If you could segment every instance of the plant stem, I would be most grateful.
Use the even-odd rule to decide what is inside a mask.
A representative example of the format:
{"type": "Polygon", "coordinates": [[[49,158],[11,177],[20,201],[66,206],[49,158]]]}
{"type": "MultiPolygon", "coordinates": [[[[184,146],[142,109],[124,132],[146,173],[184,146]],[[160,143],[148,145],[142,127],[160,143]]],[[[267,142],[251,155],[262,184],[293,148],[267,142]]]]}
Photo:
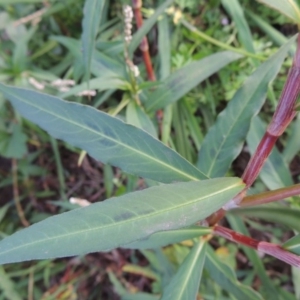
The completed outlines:
{"type": "MultiPolygon", "coordinates": [[[[150,81],[156,81],[156,79],[152,65],[151,58],[149,52],[149,46],[148,41],[146,35],[142,40],[140,46],[140,50],[142,51],[144,63],[146,68],[148,79],[150,81]]],[[[137,26],[138,29],[142,27],[143,23],[143,20],[141,10],[142,4],[142,0],[132,0],[132,4],[135,17],[137,26]]]]}
{"type": "Polygon", "coordinates": [[[224,217],[226,210],[238,207],[246,195],[247,190],[256,179],[270,153],[279,137],[290,123],[298,111],[295,110],[297,100],[300,92],[300,35],[298,35],[297,44],[297,50],[290,70],[277,107],[265,134],[259,144],[255,152],[248,163],[246,168],[242,176],[243,181],[246,185],[245,189],[237,195],[220,210],[216,212],[207,218],[206,222],[211,226],[219,222],[224,217]]]}
{"type": "Polygon", "coordinates": [[[26,227],[30,226],[29,222],[26,219],[20,201],[19,193],[18,180],[18,170],[17,161],[16,159],[12,159],[12,168],[13,186],[13,190],[14,200],[17,210],[18,215],[24,227],[26,227]]]}
{"type": "Polygon", "coordinates": [[[220,41],[213,38],[200,31],[195,27],[187,21],[185,19],[181,18],[180,21],[180,23],[197,35],[203,39],[221,48],[233,51],[249,57],[261,60],[266,60],[266,58],[262,56],[249,52],[239,48],[236,48],[221,42],[220,41]]]}
{"type": "Polygon", "coordinates": [[[300,184],[297,184],[292,186],[281,188],[276,190],[264,192],[259,194],[247,196],[243,198],[240,204],[241,207],[259,205],[281,200],[297,195],[300,195],[300,184]]]}
{"type": "Polygon", "coordinates": [[[284,87],[277,107],[267,130],[250,160],[242,176],[243,181],[246,185],[246,188],[226,205],[226,209],[229,209],[238,206],[241,201],[245,197],[246,191],[253,183],[256,179],[264,164],[271,152],[278,138],[280,137],[297,113],[295,107],[300,91],[300,35],[298,35],[298,44],[296,53],[284,87]]]}
{"type": "Polygon", "coordinates": [[[243,245],[247,246],[263,253],[268,254],[289,264],[296,267],[300,268],[300,257],[282,248],[281,246],[266,242],[261,242],[250,237],[246,236],[234,231],[224,227],[217,225],[215,225],[213,229],[213,234],[223,237],[233,242],[243,245]]]}

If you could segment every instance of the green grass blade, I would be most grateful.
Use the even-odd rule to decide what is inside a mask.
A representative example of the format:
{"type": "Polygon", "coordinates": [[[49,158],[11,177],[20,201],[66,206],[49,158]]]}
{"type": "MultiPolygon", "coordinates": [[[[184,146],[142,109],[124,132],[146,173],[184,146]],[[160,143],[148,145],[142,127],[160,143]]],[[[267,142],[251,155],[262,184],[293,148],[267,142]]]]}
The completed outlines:
{"type": "Polygon", "coordinates": [[[285,249],[298,255],[300,255],[300,235],[298,234],[284,243],[283,246],[285,249]]]}
{"type": "Polygon", "coordinates": [[[183,262],[175,275],[170,282],[163,291],[162,295],[161,300],[166,300],[173,299],[171,300],[193,299],[197,299],[198,291],[205,259],[206,245],[205,241],[199,241],[193,248],[183,262]]]}
{"type": "MultiPolygon", "coordinates": [[[[277,30],[262,18],[248,10],[247,9],[246,14],[262,31],[266,33],[271,40],[278,46],[281,46],[288,42],[288,38],[285,37],[281,32],[277,30]]],[[[295,45],[292,45],[291,50],[290,52],[295,53],[296,49],[295,45]]]]}
{"type": "Polygon", "coordinates": [[[209,177],[215,177],[222,176],[226,173],[232,162],[236,158],[240,152],[249,129],[252,118],[258,113],[264,103],[269,83],[273,80],[278,72],[291,45],[295,39],[293,38],[268,60],[261,65],[245,82],[241,88],[237,92],[224,110],[219,115],[216,122],[209,131],[204,140],[199,153],[197,167],[209,177]]]}
{"type": "Polygon", "coordinates": [[[277,224],[281,224],[286,226],[299,232],[300,232],[300,210],[295,208],[291,208],[279,206],[270,205],[264,206],[261,205],[256,207],[250,207],[233,210],[230,213],[249,217],[253,217],[272,222],[274,222],[277,224]]]}
{"type": "Polygon", "coordinates": [[[82,45],[82,50],[86,73],[86,79],[89,80],[90,76],[90,72],[93,53],[95,46],[95,41],[99,26],[104,6],[105,0],[85,0],[85,3],[83,11],[84,16],[82,22],[82,26],[83,30],[81,39],[82,45]]]}
{"type": "Polygon", "coordinates": [[[260,2],[280,12],[281,14],[285,15],[289,18],[294,22],[298,24],[300,24],[300,11],[298,6],[294,0],[258,0],[258,2],[260,2]]]}
{"type": "Polygon", "coordinates": [[[211,247],[207,247],[206,257],[205,264],[205,268],[209,273],[211,278],[219,285],[229,293],[236,297],[236,299],[250,300],[257,299],[264,299],[250,287],[243,285],[237,280],[233,270],[226,264],[221,261],[216,255],[211,247]]]}
{"type": "MultiPolygon", "coordinates": [[[[261,179],[266,185],[271,190],[280,188],[286,186],[292,185],[293,181],[288,167],[285,162],[282,155],[275,146],[270,155],[264,165],[259,175],[261,179]]],[[[256,148],[265,132],[267,127],[260,118],[257,116],[252,120],[249,132],[247,136],[247,143],[252,156],[256,148]]]]}
{"type": "Polygon", "coordinates": [[[297,154],[300,150],[300,129],[299,131],[300,125],[300,115],[298,114],[297,118],[294,123],[293,122],[291,127],[292,127],[290,136],[288,138],[284,149],[282,155],[288,165],[297,154]]]}
{"type": "Polygon", "coordinates": [[[220,53],[213,54],[198,61],[195,61],[187,65],[176,71],[164,80],[163,80],[161,85],[152,93],[145,103],[146,110],[157,110],[177,101],[204,80],[228,64],[242,57],[241,55],[230,51],[218,52],[220,53]]]}
{"type": "Polygon", "coordinates": [[[11,102],[17,110],[26,118],[35,123],[45,130],[54,137],[65,141],[88,152],[92,157],[103,162],[119,167],[126,172],[165,183],[203,179],[208,178],[174,151],[166,146],[143,131],[131,125],[126,124],[120,120],[86,105],[64,101],[56,97],[25,89],[11,87],[0,84],[0,89],[11,102]]]}
{"type": "Polygon", "coordinates": [[[195,238],[204,235],[211,234],[211,228],[204,227],[195,226],[191,227],[175,230],[165,231],[155,233],[147,237],[142,240],[137,241],[124,246],[124,248],[137,249],[153,249],[163,247],[172,244],[180,242],[186,240],[195,238]]]}
{"type": "Polygon", "coordinates": [[[235,26],[238,32],[238,36],[239,40],[246,50],[249,52],[255,53],[255,49],[254,49],[252,36],[247,22],[245,18],[244,13],[240,4],[238,0],[221,0],[221,2],[225,9],[232,18],[235,24],[235,26]]]}
{"type": "Polygon", "coordinates": [[[47,219],[18,232],[0,242],[0,264],[36,259],[42,259],[80,255],[91,252],[106,251],[146,237],[156,232],[160,231],[176,229],[192,225],[199,220],[205,218],[220,208],[234,196],[243,189],[244,185],[239,178],[219,178],[199,182],[195,181],[158,186],[139,191],[88,206],[88,207],[76,209],[47,219]]]}
{"type": "Polygon", "coordinates": [[[0,278],[1,278],[0,282],[0,286],[1,294],[3,293],[5,295],[5,299],[20,300],[22,300],[23,299],[18,292],[13,282],[14,281],[11,281],[8,275],[3,268],[4,267],[0,267],[0,278]]]}

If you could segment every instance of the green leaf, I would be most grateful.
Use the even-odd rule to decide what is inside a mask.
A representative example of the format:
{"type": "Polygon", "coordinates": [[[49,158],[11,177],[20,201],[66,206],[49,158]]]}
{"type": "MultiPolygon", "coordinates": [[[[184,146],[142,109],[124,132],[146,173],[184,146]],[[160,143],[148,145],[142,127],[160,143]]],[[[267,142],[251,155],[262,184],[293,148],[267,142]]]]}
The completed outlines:
{"type": "Polygon", "coordinates": [[[0,84],[0,89],[11,102],[14,106],[24,117],[35,123],[45,130],[54,137],[65,141],[88,152],[94,158],[101,161],[121,168],[126,172],[158,181],[168,183],[178,181],[185,181],[202,179],[207,178],[202,173],[175,152],[143,131],[137,128],[127,124],[116,118],[112,117],[89,106],[64,101],[56,97],[25,89],[11,87],[0,84]]]}
{"type": "Polygon", "coordinates": [[[85,0],[85,3],[83,11],[84,16],[82,22],[82,26],[83,30],[81,39],[82,43],[82,47],[83,57],[85,65],[86,71],[86,77],[88,81],[90,77],[90,72],[93,52],[95,47],[95,41],[99,26],[100,22],[100,19],[102,15],[105,1],[103,0],[85,0]]]}
{"type": "Polygon", "coordinates": [[[300,210],[295,208],[282,207],[282,205],[274,207],[271,205],[261,206],[253,207],[242,208],[230,211],[230,213],[251,217],[260,218],[260,219],[269,221],[284,225],[299,232],[300,232],[300,210]]]}
{"type": "Polygon", "coordinates": [[[156,232],[175,229],[192,225],[199,220],[205,218],[220,208],[235,195],[242,190],[244,186],[239,178],[218,178],[199,182],[195,181],[158,186],[127,194],[118,198],[114,198],[82,208],[76,209],[47,219],[18,232],[0,242],[0,264],[36,259],[43,259],[79,255],[91,252],[106,251],[146,237],[156,232]]]}
{"type": "Polygon", "coordinates": [[[26,141],[27,141],[27,137],[22,131],[20,124],[13,124],[12,128],[11,133],[5,132],[0,131],[0,154],[5,157],[10,158],[21,158],[26,154],[27,150],[26,141]]]}
{"type": "Polygon", "coordinates": [[[300,255],[300,236],[299,234],[295,236],[287,241],[282,245],[285,249],[298,255],[300,255]]]}
{"type": "Polygon", "coordinates": [[[3,293],[4,294],[6,298],[4,299],[21,300],[23,299],[19,294],[14,284],[6,273],[2,266],[1,268],[0,266],[0,278],[1,278],[0,282],[0,286],[1,294],[3,293]]]}
{"type": "Polygon", "coordinates": [[[215,124],[210,129],[204,140],[199,153],[197,167],[209,177],[215,177],[222,176],[226,173],[232,162],[236,158],[240,152],[249,129],[252,118],[259,112],[265,100],[269,83],[273,80],[280,69],[280,67],[291,45],[296,40],[293,38],[275,54],[271,58],[265,62],[248,78],[240,89],[236,93],[225,109],[219,115],[215,124]]]}
{"type": "Polygon", "coordinates": [[[205,241],[199,241],[193,248],[183,262],[175,275],[170,282],[163,291],[161,300],[167,300],[171,299],[173,300],[192,299],[196,299],[198,294],[199,286],[202,274],[203,267],[205,259],[206,245],[205,241]]]}
{"type": "Polygon", "coordinates": [[[250,29],[246,20],[241,6],[238,0],[221,0],[221,2],[225,9],[229,14],[232,18],[235,24],[236,30],[237,28],[239,40],[246,50],[250,52],[255,53],[255,49],[254,49],[252,36],[250,30],[250,29]]]}
{"type": "Polygon", "coordinates": [[[205,268],[209,273],[212,279],[219,285],[229,293],[233,295],[237,299],[249,300],[258,299],[264,299],[250,287],[243,285],[237,280],[233,270],[226,264],[221,261],[216,255],[211,247],[207,247],[205,264],[205,268]]]}
{"type": "Polygon", "coordinates": [[[157,138],[157,133],[155,128],[152,122],[149,117],[139,105],[138,105],[133,101],[132,101],[127,105],[126,110],[126,119],[127,123],[135,126],[142,129],[154,137],[157,138]]]}
{"type": "Polygon", "coordinates": [[[240,54],[228,51],[224,51],[209,56],[197,61],[192,62],[178,70],[162,81],[162,83],[150,96],[144,104],[147,110],[157,110],[177,101],[204,80],[228,64],[242,57],[240,54]]]}
{"type": "MultiPolygon", "coordinates": [[[[266,185],[270,190],[277,189],[286,186],[292,185],[293,181],[288,167],[283,159],[281,154],[275,146],[270,155],[266,161],[259,175],[261,179],[266,185]]],[[[265,123],[257,116],[253,118],[249,132],[247,136],[247,142],[251,156],[255,152],[256,148],[265,132],[267,127],[265,123]]]]}
{"type": "Polygon", "coordinates": [[[131,42],[129,46],[129,53],[133,54],[133,53],[137,48],[141,42],[144,36],[148,35],[147,34],[155,24],[160,15],[162,15],[167,8],[175,1],[173,0],[167,0],[161,5],[160,6],[150,18],[144,22],[142,27],[134,34],[131,42]]]}
{"type": "Polygon", "coordinates": [[[300,11],[298,6],[295,2],[294,0],[258,0],[258,2],[260,2],[278,11],[282,14],[286,15],[289,18],[294,22],[298,24],[300,23],[300,11]]]}
{"type": "Polygon", "coordinates": [[[204,235],[210,234],[212,230],[211,228],[195,226],[191,226],[193,227],[184,228],[176,230],[173,230],[157,232],[141,240],[139,240],[124,246],[123,248],[138,249],[153,249],[163,247],[168,245],[195,238],[204,235]]]}
{"type": "MultiPolygon", "coordinates": [[[[285,35],[284,35],[273,27],[266,21],[262,18],[248,10],[246,10],[246,15],[266,34],[277,46],[281,46],[288,42],[288,40],[285,35]]],[[[292,45],[291,48],[292,51],[289,52],[295,53],[296,48],[295,46],[297,45],[292,45]]]]}
{"type": "Polygon", "coordinates": [[[286,142],[285,148],[284,149],[282,155],[287,164],[289,164],[295,156],[296,156],[300,149],[300,129],[299,131],[300,125],[300,116],[298,113],[297,118],[291,125],[291,133],[286,142]]]}

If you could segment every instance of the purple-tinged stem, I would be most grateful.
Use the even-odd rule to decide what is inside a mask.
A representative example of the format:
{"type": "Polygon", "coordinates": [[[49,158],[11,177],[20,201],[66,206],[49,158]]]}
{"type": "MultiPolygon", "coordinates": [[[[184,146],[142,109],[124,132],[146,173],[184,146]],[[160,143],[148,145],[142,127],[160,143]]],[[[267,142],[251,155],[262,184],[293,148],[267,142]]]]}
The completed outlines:
{"type": "Polygon", "coordinates": [[[269,191],[254,195],[252,195],[244,197],[240,203],[240,207],[259,205],[268,203],[285,199],[293,196],[300,195],[300,184],[298,184],[291,186],[282,188],[275,190],[269,191]]]}
{"type": "Polygon", "coordinates": [[[266,242],[261,242],[250,237],[246,236],[224,227],[217,225],[215,225],[213,229],[213,234],[223,237],[231,241],[254,249],[263,253],[268,254],[289,264],[296,267],[300,268],[300,257],[282,248],[281,246],[266,242]]]}
{"type": "MultiPolygon", "coordinates": [[[[147,37],[145,36],[142,40],[142,41],[140,45],[140,50],[142,51],[144,63],[146,68],[148,79],[150,81],[155,81],[156,79],[154,71],[152,66],[151,57],[149,53],[149,47],[147,37]]],[[[142,27],[143,23],[143,20],[141,10],[142,4],[142,0],[132,0],[133,9],[138,29],[142,27]]]]}

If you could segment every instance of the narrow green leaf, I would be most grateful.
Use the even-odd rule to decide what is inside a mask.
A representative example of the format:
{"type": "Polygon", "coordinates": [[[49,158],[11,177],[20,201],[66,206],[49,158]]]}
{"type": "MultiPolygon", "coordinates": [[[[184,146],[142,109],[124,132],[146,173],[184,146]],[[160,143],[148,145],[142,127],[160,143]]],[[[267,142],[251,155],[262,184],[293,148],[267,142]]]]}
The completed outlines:
{"type": "MultiPolygon", "coordinates": [[[[281,46],[288,42],[288,38],[269,24],[269,23],[262,18],[248,10],[246,10],[246,14],[263,32],[267,34],[270,39],[278,46],[281,46]]],[[[295,53],[296,48],[295,45],[290,46],[292,51],[289,52],[295,53]]]]}
{"type": "Polygon", "coordinates": [[[21,114],[44,129],[50,134],[56,138],[61,139],[88,152],[94,158],[101,161],[121,168],[126,172],[158,181],[168,183],[178,181],[187,181],[207,178],[202,173],[171,149],[149,135],[142,130],[127,124],[116,118],[112,117],[89,106],[64,101],[56,97],[25,89],[11,87],[0,84],[0,89],[4,94],[21,114]]]}
{"type": "Polygon", "coordinates": [[[300,210],[295,208],[282,207],[282,205],[274,207],[273,205],[269,205],[263,206],[259,205],[261,206],[242,208],[230,211],[230,213],[251,217],[260,218],[260,219],[269,221],[284,225],[299,232],[300,232],[300,210]]]}
{"type": "Polygon", "coordinates": [[[255,49],[254,49],[252,36],[247,22],[245,18],[244,13],[240,4],[238,0],[221,0],[221,3],[232,18],[234,20],[235,26],[238,32],[238,36],[241,43],[247,51],[254,53],[255,53],[255,49]]]}
{"type": "Polygon", "coordinates": [[[211,228],[195,226],[191,226],[193,227],[184,228],[176,230],[163,231],[155,233],[141,240],[139,240],[124,246],[124,248],[137,249],[153,249],[163,247],[168,245],[195,238],[204,235],[210,234],[212,230],[211,228]]]}
{"type": "Polygon", "coordinates": [[[300,234],[298,234],[284,243],[283,246],[285,249],[298,255],[300,255],[300,234]]]}
{"type": "Polygon", "coordinates": [[[236,297],[236,299],[250,300],[257,299],[264,299],[250,287],[242,284],[237,280],[234,271],[226,264],[221,261],[216,255],[211,247],[207,247],[205,264],[205,268],[209,273],[212,279],[219,285],[229,293],[236,297]]]}
{"type": "Polygon", "coordinates": [[[300,125],[300,116],[298,113],[297,119],[292,123],[292,127],[290,136],[289,136],[282,154],[284,159],[285,160],[288,165],[297,154],[300,150],[300,129],[299,131],[300,125]]]}
{"type": "Polygon", "coordinates": [[[156,22],[160,15],[162,15],[167,8],[175,1],[173,0],[168,0],[159,6],[159,7],[155,12],[149,19],[145,21],[142,27],[134,34],[131,42],[129,46],[129,53],[133,54],[133,53],[137,48],[141,42],[144,36],[146,36],[148,32],[149,32],[156,22]]]}
{"type": "MultiPolygon", "coordinates": [[[[266,185],[270,190],[277,189],[286,186],[292,185],[293,181],[288,167],[284,161],[282,156],[275,146],[270,155],[264,165],[259,175],[261,179],[266,185]]],[[[255,152],[256,148],[265,132],[267,127],[261,119],[257,116],[253,118],[249,132],[247,136],[247,142],[251,156],[255,152]]]]}
{"type": "Polygon", "coordinates": [[[300,24],[300,11],[298,6],[295,2],[294,0],[258,0],[258,2],[260,2],[278,11],[282,14],[286,15],[289,18],[294,22],[298,24],[300,24]]]}
{"type": "Polygon", "coordinates": [[[17,300],[21,300],[23,299],[19,294],[13,282],[12,282],[7,274],[3,268],[4,267],[0,267],[0,278],[1,278],[0,282],[0,286],[1,294],[3,293],[5,295],[5,299],[17,300]]]}
{"type": "Polygon", "coordinates": [[[205,218],[220,208],[235,195],[242,190],[244,186],[239,178],[218,178],[199,182],[195,181],[158,186],[127,194],[118,198],[114,198],[82,208],[76,209],[47,219],[18,232],[0,242],[0,264],[36,259],[43,259],[79,255],[91,252],[106,251],[146,237],[156,232],[160,231],[176,229],[192,225],[199,220],[205,218]]]}
{"type": "Polygon", "coordinates": [[[159,71],[160,77],[159,75],[160,80],[164,79],[169,76],[171,69],[171,42],[170,29],[168,17],[165,14],[158,22],[158,46],[159,50],[158,52],[160,64],[159,62],[160,69],[159,71]]]}
{"type": "Polygon", "coordinates": [[[82,26],[83,30],[81,39],[82,43],[83,60],[84,60],[86,72],[86,77],[88,81],[90,77],[90,72],[93,52],[95,47],[95,41],[99,26],[104,6],[105,0],[85,0],[85,3],[83,11],[84,16],[82,22],[82,26]]]}
{"type": "Polygon", "coordinates": [[[3,132],[0,130],[0,155],[9,158],[21,158],[26,154],[27,150],[26,141],[27,141],[27,137],[22,131],[21,125],[19,124],[13,124],[11,132],[3,132]]]}
{"type": "Polygon", "coordinates": [[[173,300],[192,299],[196,299],[198,294],[199,286],[202,274],[203,267],[205,259],[206,245],[205,241],[199,241],[193,248],[188,255],[171,281],[166,287],[163,291],[161,300],[167,300],[171,299],[173,300]]]}
{"type": "Polygon", "coordinates": [[[195,61],[187,65],[176,71],[164,80],[160,86],[152,93],[145,103],[146,110],[157,110],[177,101],[204,80],[228,64],[242,57],[240,54],[228,51],[225,51],[213,54],[198,61],[195,61]]]}
{"type": "Polygon", "coordinates": [[[225,109],[220,113],[215,124],[210,129],[204,140],[199,153],[197,167],[209,177],[215,177],[222,176],[226,173],[232,162],[238,155],[241,150],[250,126],[251,120],[259,111],[264,103],[269,83],[273,80],[278,72],[289,49],[295,38],[293,38],[275,54],[271,58],[265,62],[248,78],[240,89],[236,93],[225,109]]]}
{"type": "Polygon", "coordinates": [[[153,124],[148,115],[144,112],[140,106],[135,103],[135,102],[132,101],[127,105],[126,110],[126,119],[127,123],[135,126],[142,129],[154,137],[157,138],[157,133],[155,128],[153,124]]]}
{"type": "MultiPolygon", "coordinates": [[[[262,260],[258,255],[256,251],[248,247],[244,246],[240,246],[247,256],[253,266],[255,272],[261,281],[261,287],[265,294],[267,299],[273,299],[275,300],[280,299],[278,292],[275,288],[274,284],[267,273],[262,261],[262,260]]],[[[241,218],[235,215],[227,214],[226,217],[229,222],[232,229],[243,234],[248,236],[250,235],[247,228],[241,218]]]]}

